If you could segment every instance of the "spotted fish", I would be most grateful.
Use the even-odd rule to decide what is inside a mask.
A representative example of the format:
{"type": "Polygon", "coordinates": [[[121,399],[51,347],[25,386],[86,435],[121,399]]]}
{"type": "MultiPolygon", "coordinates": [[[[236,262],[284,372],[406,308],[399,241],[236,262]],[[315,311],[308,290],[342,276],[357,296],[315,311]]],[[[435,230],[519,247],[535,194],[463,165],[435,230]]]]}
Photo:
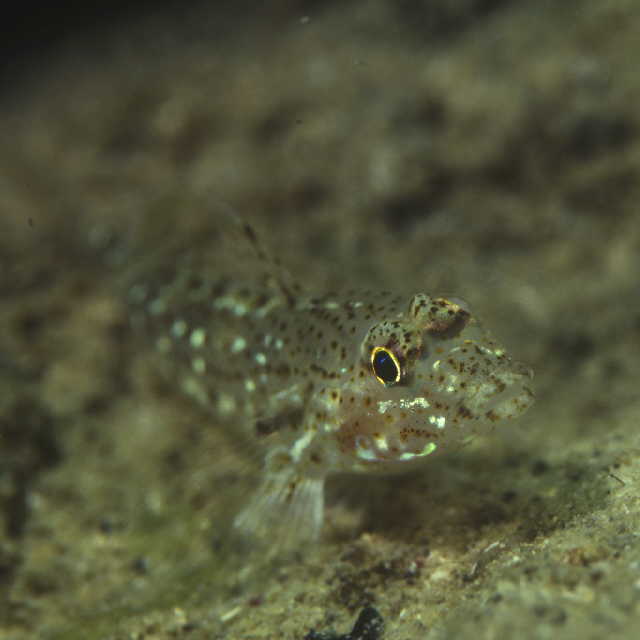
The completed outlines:
{"type": "Polygon", "coordinates": [[[192,233],[188,242],[181,236],[136,269],[125,288],[134,327],[152,340],[177,384],[212,414],[215,421],[264,444],[262,483],[235,521],[237,530],[267,537],[284,528],[292,544],[318,537],[323,521],[323,488],[327,477],[338,472],[386,472],[405,469],[463,444],[476,434],[489,432],[496,423],[520,416],[533,403],[530,369],[513,361],[502,347],[483,328],[463,300],[420,293],[406,296],[391,292],[369,291],[311,297],[264,251],[251,227],[234,216],[221,215],[214,223],[192,233]]]}

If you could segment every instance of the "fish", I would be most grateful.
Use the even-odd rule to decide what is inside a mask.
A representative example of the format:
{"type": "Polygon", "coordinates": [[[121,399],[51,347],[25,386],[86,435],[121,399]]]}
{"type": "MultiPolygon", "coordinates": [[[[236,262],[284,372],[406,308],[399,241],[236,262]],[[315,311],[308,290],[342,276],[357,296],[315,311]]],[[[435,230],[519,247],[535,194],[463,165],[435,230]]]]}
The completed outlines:
{"type": "Polygon", "coordinates": [[[533,405],[532,369],[512,359],[504,347],[485,330],[465,300],[422,292],[355,290],[314,295],[306,291],[262,244],[252,226],[235,214],[214,214],[185,233],[162,232],[162,247],[133,267],[124,287],[132,328],[148,341],[164,362],[172,382],[210,414],[212,421],[257,444],[261,453],[260,484],[233,521],[234,531],[266,540],[281,532],[282,546],[293,547],[318,539],[324,521],[324,488],[327,477],[340,473],[388,473],[408,470],[462,446],[477,435],[490,433],[497,424],[519,417],[533,405]]]}

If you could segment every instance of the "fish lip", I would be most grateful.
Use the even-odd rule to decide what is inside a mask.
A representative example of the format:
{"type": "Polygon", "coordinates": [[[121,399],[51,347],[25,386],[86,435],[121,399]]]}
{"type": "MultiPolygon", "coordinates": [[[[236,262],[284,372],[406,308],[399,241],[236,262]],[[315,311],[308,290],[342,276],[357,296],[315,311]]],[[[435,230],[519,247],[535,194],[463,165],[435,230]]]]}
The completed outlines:
{"type": "Polygon", "coordinates": [[[508,367],[514,374],[520,375],[529,379],[530,380],[534,380],[534,370],[528,365],[523,362],[515,360],[511,360],[508,367]]]}

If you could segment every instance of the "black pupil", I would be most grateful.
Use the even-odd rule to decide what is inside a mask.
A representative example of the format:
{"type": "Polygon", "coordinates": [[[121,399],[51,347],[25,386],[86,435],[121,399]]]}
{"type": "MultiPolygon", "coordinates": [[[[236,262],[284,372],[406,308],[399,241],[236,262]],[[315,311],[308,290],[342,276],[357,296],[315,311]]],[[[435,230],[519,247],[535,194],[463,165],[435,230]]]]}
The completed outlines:
{"type": "Polygon", "coordinates": [[[398,377],[398,369],[396,364],[388,352],[382,351],[378,351],[373,358],[373,366],[375,374],[383,381],[387,383],[395,382],[398,377]]]}

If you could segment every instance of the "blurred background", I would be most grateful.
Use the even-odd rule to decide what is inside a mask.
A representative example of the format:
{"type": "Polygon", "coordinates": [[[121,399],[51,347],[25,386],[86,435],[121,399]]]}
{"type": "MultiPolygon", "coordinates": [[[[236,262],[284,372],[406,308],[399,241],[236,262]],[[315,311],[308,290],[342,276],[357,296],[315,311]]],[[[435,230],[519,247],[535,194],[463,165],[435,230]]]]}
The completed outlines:
{"type": "Polygon", "coordinates": [[[373,603],[387,621],[386,638],[495,637],[633,637],[640,609],[640,548],[637,540],[640,305],[639,122],[640,5],[633,1],[470,0],[314,2],[275,0],[268,2],[157,2],[17,6],[3,16],[0,74],[0,637],[157,637],[302,638],[310,629],[347,631],[360,608],[373,603]],[[162,228],[188,243],[190,231],[228,206],[253,223],[268,246],[311,292],[342,288],[444,293],[464,298],[512,354],[536,371],[537,405],[515,427],[409,478],[377,479],[351,493],[337,480],[330,503],[326,536],[316,548],[271,572],[270,582],[225,595],[226,604],[215,608],[218,503],[244,480],[228,454],[206,418],[152,378],[146,352],[127,332],[127,310],[113,283],[132,266],[133,256],[162,254],[162,228]]]}

